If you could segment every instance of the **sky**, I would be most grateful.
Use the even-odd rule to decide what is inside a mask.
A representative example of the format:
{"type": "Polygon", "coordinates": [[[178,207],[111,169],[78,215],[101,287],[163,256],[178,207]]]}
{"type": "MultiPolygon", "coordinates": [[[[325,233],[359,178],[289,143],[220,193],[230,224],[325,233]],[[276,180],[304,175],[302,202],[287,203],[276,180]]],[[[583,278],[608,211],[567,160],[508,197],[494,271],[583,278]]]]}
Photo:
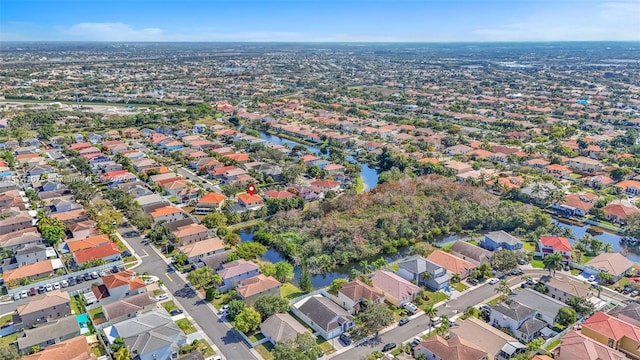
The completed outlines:
{"type": "Polygon", "coordinates": [[[0,41],[152,41],[315,42],[481,42],[532,41],[640,41],[640,0],[351,0],[1,0],[0,5],[0,41]]]}

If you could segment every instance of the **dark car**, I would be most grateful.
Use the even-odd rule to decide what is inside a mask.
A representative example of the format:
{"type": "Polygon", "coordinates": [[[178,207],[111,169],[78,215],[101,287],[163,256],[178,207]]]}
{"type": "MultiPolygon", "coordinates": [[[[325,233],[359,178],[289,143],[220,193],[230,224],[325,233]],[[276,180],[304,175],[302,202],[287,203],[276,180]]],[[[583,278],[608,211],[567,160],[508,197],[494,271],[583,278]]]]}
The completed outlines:
{"type": "Polygon", "coordinates": [[[69,285],[72,286],[76,285],[76,279],[72,277],[71,276],[68,280],[69,285]]]}
{"type": "Polygon", "coordinates": [[[91,274],[90,273],[86,273],[83,275],[84,281],[88,281],[92,280],[91,274]]]}
{"type": "Polygon", "coordinates": [[[113,266],[111,270],[112,273],[118,273],[120,271],[118,267],[117,266],[113,266]]]}
{"type": "Polygon", "coordinates": [[[29,291],[29,296],[33,296],[37,294],[37,291],[35,287],[31,287],[29,291]]]}
{"type": "Polygon", "coordinates": [[[123,251],[122,253],[121,251],[121,256],[124,257],[131,257],[132,255],[133,254],[129,251],[123,251]]]}
{"type": "Polygon", "coordinates": [[[469,277],[468,279],[467,277],[467,282],[472,285],[478,285],[479,281],[477,279],[469,277]]]}
{"type": "Polygon", "coordinates": [[[141,243],[141,245],[148,245],[149,243],[149,241],[147,240],[142,240],[141,243]]]}
{"type": "Polygon", "coordinates": [[[37,290],[38,293],[41,294],[45,292],[46,292],[46,288],[42,285],[40,285],[37,290]]]}
{"type": "Polygon", "coordinates": [[[398,324],[400,325],[398,326],[402,326],[408,323],[410,320],[410,319],[406,317],[401,319],[400,320],[398,324]]]}
{"type": "Polygon", "coordinates": [[[80,284],[81,283],[84,281],[84,277],[82,275],[78,275],[77,277],[76,275],[76,283],[80,284]]]}
{"type": "Polygon", "coordinates": [[[170,310],[170,315],[173,316],[175,316],[183,313],[183,310],[179,309],[175,309],[171,311],[170,310]]]}
{"type": "Polygon", "coordinates": [[[340,341],[346,346],[347,346],[351,345],[352,341],[346,334],[341,334],[339,338],[340,341]]]}
{"type": "Polygon", "coordinates": [[[382,352],[387,352],[391,350],[392,350],[397,347],[397,344],[395,343],[389,343],[383,346],[385,347],[382,348],[382,352]]]}
{"type": "Polygon", "coordinates": [[[123,237],[128,238],[130,238],[135,237],[139,235],[138,232],[134,231],[129,231],[131,232],[127,232],[123,234],[123,237]]]}
{"type": "Polygon", "coordinates": [[[511,275],[522,275],[524,272],[520,269],[515,269],[511,271],[511,275]]]}

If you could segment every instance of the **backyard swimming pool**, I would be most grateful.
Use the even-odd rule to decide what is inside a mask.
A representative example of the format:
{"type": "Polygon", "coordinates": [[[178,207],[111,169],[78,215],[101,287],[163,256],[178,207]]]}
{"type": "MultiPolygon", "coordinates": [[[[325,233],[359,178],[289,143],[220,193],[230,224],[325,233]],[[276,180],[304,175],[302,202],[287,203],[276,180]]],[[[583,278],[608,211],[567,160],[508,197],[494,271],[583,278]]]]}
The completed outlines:
{"type": "Polygon", "coordinates": [[[81,334],[85,334],[90,332],[89,325],[89,320],[88,316],[85,312],[84,314],[75,315],[80,328],[80,332],[81,334]]]}

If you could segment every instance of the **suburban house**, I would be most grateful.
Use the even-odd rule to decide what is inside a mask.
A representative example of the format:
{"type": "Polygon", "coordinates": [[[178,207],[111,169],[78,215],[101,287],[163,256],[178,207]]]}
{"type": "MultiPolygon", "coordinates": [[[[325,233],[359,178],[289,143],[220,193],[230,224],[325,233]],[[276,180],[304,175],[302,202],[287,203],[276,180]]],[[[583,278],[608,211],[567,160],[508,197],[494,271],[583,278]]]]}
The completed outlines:
{"type": "Polygon", "coordinates": [[[163,311],[152,311],[128,320],[123,321],[102,329],[109,345],[114,343],[117,337],[121,337],[132,355],[132,358],[142,360],[174,359],[178,357],[180,347],[187,345],[187,338],[180,329],[167,312],[163,311]]]}
{"type": "Polygon", "coordinates": [[[422,355],[427,359],[445,359],[468,360],[488,360],[488,353],[472,344],[465,339],[464,340],[458,336],[452,336],[448,339],[444,339],[442,336],[436,335],[423,340],[413,348],[413,354],[416,358],[422,355]]]}
{"type": "Polygon", "coordinates": [[[81,265],[89,261],[100,260],[104,260],[106,263],[121,259],[120,251],[114,243],[109,243],[104,245],[99,246],[80,250],[73,252],[73,257],[77,265],[81,265]]]}
{"type": "Polygon", "coordinates": [[[450,249],[453,254],[463,259],[476,264],[479,264],[490,261],[494,253],[490,251],[461,240],[456,240],[450,249]]]}
{"type": "Polygon", "coordinates": [[[597,195],[589,193],[585,193],[583,194],[567,194],[562,201],[553,203],[551,207],[554,209],[561,211],[570,216],[580,216],[582,217],[588,214],[591,209],[595,206],[595,202],[597,199],[597,195]]]}
{"type": "Polygon", "coordinates": [[[134,276],[132,271],[127,270],[116,274],[112,274],[102,277],[103,283],[104,284],[92,287],[92,291],[98,300],[103,303],[111,303],[115,301],[120,300],[132,295],[135,295],[146,292],[146,286],[143,280],[134,276]]]}
{"type": "Polygon", "coordinates": [[[29,354],[34,346],[38,346],[42,348],[71,339],[80,335],[80,326],[75,316],[70,316],[66,317],[60,318],[34,328],[25,330],[21,333],[18,334],[17,344],[18,346],[18,351],[22,354],[29,354]]]}
{"type": "Polygon", "coordinates": [[[259,266],[252,262],[240,259],[222,265],[222,269],[217,272],[221,277],[223,282],[217,287],[221,291],[226,291],[235,287],[243,280],[250,278],[259,274],[259,266]]]}
{"type": "Polygon", "coordinates": [[[22,357],[23,360],[38,360],[61,359],[84,360],[88,360],[97,359],[95,355],[91,353],[91,348],[85,336],[81,335],[46,347],[46,348],[36,353],[22,357]]]}
{"type": "Polygon", "coordinates": [[[529,308],[537,310],[536,318],[542,320],[549,325],[553,327],[557,315],[560,309],[568,306],[562,302],[551,298],[539,292],[529,288],[524,288],[526,289],[519,290],[514,296],[510,297],[511,300],[529,308]]]}
{"type": "Polygon", "coordinates": [[[614,185],[621,189],[626,193],[629,195],[635,196],[640,195],[640,181],[636,180],[623,180],[614,185]]]}
{"type": "Polygon", "coordinates": [[[67,242],[60,246],[62,252],[73,252],[105,245],[111,244],[112,242],[109,237],[105,234],[97,235],[76,240],[67,241],[67,242]]]}
{"type": "Polygon", "coordinates": [[[32,244],[43,244],[44,241],[41,235],[34,226],[14,233],[5,234],[0,236],[0,247],[8,249],[14,251],[20,246],[32,244]]]}
{"type": "Polygon", "coordinates": [[[322,194],[327,192],[330,191],[338,192],[340,189],[340,182],[333,180],[318,180],[311,182],[310,185],[313,191],[319,194],[322,194]]]}
{"type": "Polygon", "coordinates": [[[17,307],[16,314],[12,319],[17,328],[30,328],[34,325],[51,321],[71,315],[70,302],[69,293],[58,290],[43,293],[30,298],[30,301],[17,307]]]}
{"type": "Polygon", "coordinates": [[[216,237],[217,238],[212,238],[187,244],[179,247],[180,252],[187,256],[189,263],[195,263],[204,258],[212,255],[217,253],[224,252],[225,248],[224,244],[222,240],[216,237]]]}
{"type": "Polygon", "coordinates": [[[616,282],[622,278],[626,274],[631,272],[635,264],[620,253],[602,253],[585,263],[583,271],[589,274],[594,275],[601,271],[607,272],[613,276],[613,281],[616,282]]]}
{"type": "Polygon", "coordinates": [[[226,199],[226,197],[222,194],[211,192],[201,197],[192,213],[196,214],[205,215],[211,212],[217,211],[221,210],[226,199]]]}
{"type": "Polygon", "coordinates": [[[424,285],[434,291],[445,289],[449,287],[450,275],[445,268],[435,263],[420,256],[413,256],[399,263],[399,268],[397,274],[406,280],[414,281],[419,285],[424,285]]]}
{"type": "Polygon", "coordinates": [[[446,269],[449,273],[458,275],[459,279],[464,279],[469,276],[471,271],[477,267],[476,265],[470,262],[451,254],[441,250],[435,250],[426,259],[446,269]]]}
{"type": "Polygon", "coordinates": [[[558,275],[554,276],[544,276],[539,280],[547,287],[548,291],[547,296],[566,303],[569,298],[580,297],[589,298],[595,295],[595,294],[590,285],[582,281],[578,281],[562,275],[558,275]]]}
{"type": "Polygon", "coordinates": [[[366,308],[367,302],[379,304],[384,302],[384,295],[379,291],[357,279],[356,280],[343,284],[342,286],[338,291],[338,298],[342,307],[354,315],[360,311],[366,308]]]}
{"type": "Polygon", "coordinates": [[[240,281],[236,288],[238,297],[250,306],[252,306],[259,297],[266,295],[280,296],[280,289],[283,284],[271,276],[266,276],[262,274],[257,275],[240,281]]]}
{"type": "Polygon", "coordinates": [[[178,220],[184,217],[184,214],[181,208],[169,205],[155,209],[149,214],[153,219],[156,224],[162,222],[169,222],[173,221],[178,220]]]}
{"type": "Polygon", "coordinates": [[[475,347],[484,351],[487,353],[487,358],[493,360],[508,360],[521,353],[526,352],[526,347],[511,336],[474,317],[470,317],[466,319],[458,319],[455,326],[450,329],[450,333],[459,337],[475,347]]]}
{"type": "Polygon", "coordinates": [[[299,333],[301,334],[309,331],[307,329],[288,313],[276,313],[267,318],[260,326],[260,330],[265,337],[274,345],[288,339],[295,339],[299,333]]]}
{"type": "Polygon", "coordinates": [[[31,280],[43,278],[53,274],[58,269],[65,268],[60,259],[50,259],[47,260],[19,267],[15,269],[6,271],[3,274],[3,279],[6,284],[14,280],[18,281],[24,278],[31,280]]]}
{"type": "Polygon", "coordinates": [[[493,251],[497,250],[499,248],[509,250],[520,250],[523,248],[523,244],[520,240],[504,231],[500,230],[487,233],[484,238],[480,245],[484,248],[493,251]]]}
{"type": "Polygon", "coordinates": [[[382,270],[377,272],[372,276],[371,281],[374,287],[379,290],[385,295],[385,299],[394,305],[400,307],[407,303],[414,301],[417,295],[420,291],[420,287],[404,279],[398,275],[388,270],[382,270]]]}
{"type": "Polygon", "coordinates": [[[16,232],[25,229],[33,227],[35,224],[35,220],[27,211],[23,211],[13,216],[10,216],[0,220],[0,234],[6,234],[16,232]]]}
{"type": "Polygon", "coordinates": [[[606,345],[601,344],[575,330],[572,330],[560,337],[561,342],[559,346],[553,350],[554,359],[559,360],[574,360],[578,359],[591,360],[623,360],[628,358],[625,354],[606,345]]]}
{"type": "Polygon", "coordinates": [[[117,323],[133,317],[135,317],[152,310],[156,308],[158,302],[152,292],[144,292],[139,294],[128,297],[102,306],[102,311],[106,320],[110,324],[117,323]]]}
{"type": "Polygon", "coordinates": [[[640,327],[640,303],[633,302],[623,305],[619,305],[614,308],[607,313],[610,315],[616,317],[633,325],[640,327]]]}
{"type": "Polygon", "coordinates": [[[500,328],[508,328],[514,334],[517,339],[526,343],[540,336],[541,332],[547,325],[545,322],[536,318],[537,311],[533,309],[516,302],[508,304],[498,304],[491,307],[490,314],[490,319],[489,323],[500,328]]]}
{"type": "Polygon", "coordinates": [[[237,196],[238,200],[238,204],[239,204],[248,210],[256,210],[264,206],[264,199],[260,196],[256,194],[251,195],[249,194],[241,194],[237,196]]]}
{"type": "Polygon", "coordinates": [[[580,172],[594,172],[602,170],[603,165],[600,161],[596,160],[583,156],[579,156],[568,160],[568,165],[570,168],[580,172]]]}
{"type": "Polygon", "coordinates": [[[625,354],[629,357],[637,359],[640,358],[640,350],[638,345],[640,342],[640,328],[631,324],[602,312],[597,312],[582,323],[581,334],[611,348],[619,351],[625,354]]]}
{"type": "Polygon", "coordinates": [[[634,214],[640,213],[640,210],[636,207],[630,204],[625,204],[621,202],[613,203],[604,206],[602,209],[605,215],[606,219],[612,222],[620,224],[624,224],[628,216],[634,214]]]}
{"type": "Polygon", "coordinates": [[[329,299],[320,295],[316,295],[307,297],[292,306],[292,310],[299,318],[316,331],[319,335],[328,340],[338,336],[350,330],[354,327],[354,318],[344,309],[329,299]]]}
{"type": "Polygon", "coordinates": [[[184,245],[208,239],[210,236],[208,228],[201,224],[197,224],[193,223],[188,225],[178,227],[177,229],[172,232],[172,234],[177,241],[184,245]]]}
{"type": "Polygon", "coordinates": [[[538,239],[538,244],[536,255],[538,256],[545,257],[551,254],[560,254],[565,260],[570,261],[572,257],[572,248],[568,238],[556,236],[543,236],[538,239]]]}

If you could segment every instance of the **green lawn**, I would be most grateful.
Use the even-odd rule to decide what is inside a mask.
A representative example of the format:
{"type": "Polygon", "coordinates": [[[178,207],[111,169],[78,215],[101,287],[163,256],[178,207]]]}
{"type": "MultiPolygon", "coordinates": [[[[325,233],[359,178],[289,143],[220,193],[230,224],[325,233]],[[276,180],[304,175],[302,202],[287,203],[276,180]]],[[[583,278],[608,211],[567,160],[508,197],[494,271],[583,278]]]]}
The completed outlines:
{"type": "Polygon", "coordinates": [[[550,351],[559,345],[561,341],[560,339],[557,339],[555,340],[549,344],[546,348],[547,351],[550,351]]]}
{"type": "Polygon", "coordinates": [[[533,268],[544,268],[544,264],[543,264],[542,260],[534,260],[536,259],[532,260],[531,264],[533,268]]]}
{"type": "Polygon", "coordinates": [[[271,353],[272,348],[273,350],[273,346],[270,342],[266,342],[254,348],[261,355],[264,360],[273,360],[274,358],[272,354],[271,353]]]}
{"type": "Polygon", "coordinates": [[[453,245],[454,243],[455,242],[450,242],[448,243],[447,243],[441,246],[440,248],[445,251],[449,251],[453,245]]]}
{"type": "Polygon", "coordinates": [[[577,269],[572,269],[571,268],[570,273],[575,276],[579,275],[582,271],[577,269]]]}
{"type": "MultiPolygon", "coordinates": [[[[619,287],[624,288],[628,283],[629,282],[629,278],[625,277],[622,277],[620,280],[612,285],[608,286],[611,288],[614,288],[619,287]]],[[[1,320],[0,322],[1,324],[1,320]]]]}
{"type": "Polygon", "coordinates": [[[170,300],[162,303],[161,302],[162,307],[168,312],[170,312],[173,310],[179,309],[178,308],[172,300],[170,300]]]}
{"type": "Polygon", "coordinates": [[[497,297],[487,302],[487,305],[492,306],[498,304],[500,301],[500,296],[497,296],[497,297]]]}
{"type": "Polygon", "coordinates": [[[523,242],[523,250],[531,252],[535,252],[536,250],[536,246],[534,242],[523,242]]]}
{"type": "Polygon", "coordinates": [[[106,353],[100,342],[98,342],[92,346],[91,349],[91,353],[95,355],[98,358],[102,356],[106,355],[106,353]]]}
{"type": "Polygon", "coordinates": [[[466,242],[468,243],[475,246],[479,246],[479,243],[475,240],[470,240],[466,242]]]}
{"type": "Polygon", "coordinates": [[[98,307],[89,311],[88,313],[91,319],[95,319],[104,317],[102,307],[98,307]]]}
{"type": "Polygon", "coordinates": [[[456,282],[458,283],[452,283],[451,286],[458,291],[461,292],[466,291],[464,290],[468,289],[468,286],[461,282],[456,282]]]}
{"type": "Polygon", "coordinates": [[[299,288],[294,285],[290,283],[284,283],[280,289],[281,297],[290,300],[296,298],[305,294],[305,293],[300,290],[299,288]]]}
{"type": "Polygon", "coordinates": [[[188,335],[197,331],[195,327],[193,325],[188,319],[184,318],[183,319],[177,320],[176,323],[184,333],[188,335]]]}
{"type": "Polygon", "coordinates": [[[255,331],[249,334],[246,334],[250,341],[255,342],[256,342],[264,338],[264,336],[259,330],[255,330],[255,331]]]}
{"type": "Polygon", "coordinates": [[[2,317],[0,317],[0,326],[8,322],[12,321],[13,317],[13,313],[9,314],[8,314],[2,317]]]}
{"type": "Polygon", "coordinates": [[[399,271],[399,265],[398,263],[394,263],[389,265],[388,264],[388,268],[396,272],[399,271]]]}
{"type": "Polygon", "coordinates": [[[78,298],[75,296],[70,298],[70,305],[72,313],[77,315],[83,313],[82,308],[82,304],[80,304],[78,298]]]}
{"type": "Polygon", "coordinates": [[[14,342],[17,341],[17,333],[13,333],[15,334],[8,335],[0,338],[0,348],[2,348],[8,346],[14,342]]]}
{"type": "Polygon", "coordinates": [[[425,291],[428,297],[428,300],[423,301],[419,308],[424,309],[430,305],[434,305],[438,303],[447,299],[448,299],[448,295],[445,294],[441,292],[435,292],[425,291]]]}
{"type": "Polygon", "coordinates": [[[326,340],[322,337],[318,336],[316,340],[316,344],[319,345],[325,355],[328,355],[336,351],[334,347],[326,340]]]}

